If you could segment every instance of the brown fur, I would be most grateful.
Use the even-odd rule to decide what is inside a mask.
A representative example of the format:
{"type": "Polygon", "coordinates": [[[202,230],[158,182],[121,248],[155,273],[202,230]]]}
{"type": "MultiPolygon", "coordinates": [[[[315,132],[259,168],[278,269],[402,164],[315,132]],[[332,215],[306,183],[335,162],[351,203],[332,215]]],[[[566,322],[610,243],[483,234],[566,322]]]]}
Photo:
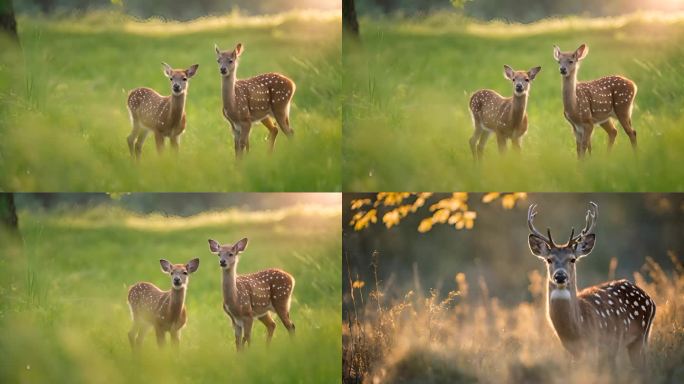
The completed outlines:
{"type": "Polygon", "coordinates": [[[220,52],[216,47],[216,53],[220,66],[227,69],[226,73],[222,75],[222,113],[231,125],[234,137],[235,152],[237,157],[249,151],[249,136],[252,123],[259,121],[269,130],[269,151],[273,150],[278,131],[270,117],[273,117],[282,131],[290,138],[294,132],[290,125],[289,114],[291,102],[296,88],[295,83],[285,76],[277,73],[268,73],[241,80],[237,80],[237,69],[239,58],[242,52],[242,45],[238,44],[233,51],[220,52]]]}

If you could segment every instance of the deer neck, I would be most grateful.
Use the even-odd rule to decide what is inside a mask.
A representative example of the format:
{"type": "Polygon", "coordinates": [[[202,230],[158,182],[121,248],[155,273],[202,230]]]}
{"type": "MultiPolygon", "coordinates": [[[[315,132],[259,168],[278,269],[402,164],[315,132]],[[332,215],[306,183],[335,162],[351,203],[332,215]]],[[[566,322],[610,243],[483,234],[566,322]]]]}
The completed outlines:
{"type": "Polygon", "coordinates": [[[235,91],[236,77],[236,69],[235,71],[230,72],[228,76],[222,76],[222,94],[223,106],[226,111],[230,114],[234,114],[237,108],[236,95],[235,91]]]}
{"type": "Polygon", "coordinates": [[[236,268],[236,264],[231,269],[222,269],[223,277],[222,284],[222,288],[224,303],[230,308],[236,308],[238,307],[236,278],[237,280],[236,268]]]}
{"type": "Polygon", "coordinates": [[[567,76],[562,77],[562,86],[563,100],[564,110],[568,113],[573,114],[577,112],[578,108],[577,97],[576,93],[577,81],[577,68],[576,68],[567,76]]]}
{"type": "Polygon", "coordinates": [[[525,94],[519,96],[514,94],[511,101],[510,118],[509,122],[510,120],[514,126],[518,126],[522,121],[525,114],[528,96],[526,92],[525,94]]]}
{"type": "Polygon", "coordinates": [[[169,300],[167,308],[167,315],[169,321],[174,321],[179,318],[184,306],[184,302],[186,294],[186,289],[187,288],[183,287],[179,289],[172,289],[169,293],[169,300]]]}
{"type": "Polygon", "coordinates": [[[572,341],[578,339],[580,335],[582,316],[577,296],[576,281],[573,280],[562,290],[557,289],[553,283],[549,282],[547,288],[547,305],[549,317],[559,338],[564,341],[572,341]]]}
{"type": "Polygon", "coordinates": [[[171,123],[180,122],[181,118],[184,111],[186,97],[187,89],[179,95],[172,94],[170,97],[169,120],[171,123]]]}

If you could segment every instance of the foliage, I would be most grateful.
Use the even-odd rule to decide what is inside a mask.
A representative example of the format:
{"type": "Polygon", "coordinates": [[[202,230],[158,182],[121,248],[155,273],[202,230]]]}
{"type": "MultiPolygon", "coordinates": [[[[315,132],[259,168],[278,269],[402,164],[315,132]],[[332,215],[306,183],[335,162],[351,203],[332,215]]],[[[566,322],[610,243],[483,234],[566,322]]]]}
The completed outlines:
{"type": "MultiPolygon", "coordinates": [[[[388,229],[396,225],[411,213],[415,213],[429,201],[435,195],[430,192],[411,193],[407,192],[378,192],[374,199],[368,198],[352,199],[350,206],[351,211],[356,211],[349,224],[357,231],[367,228],[369,225],[377,223],[378,209],[384,206],[385,210],[382,216],[382,221],[388,229]]],[[[430,216],[422,219],[418,227],[418,232],[423,233],[428,232],[437,224],[448,224],[454,226],[456,230],[473,228],[477,213],[468,208],[468,193],[462,192],[454,192],[450,196],[437,199],[429,206],[430,216]]],[[[503,193],[494,192],[483,195],[482,202],[490,203],[500,198],[503,209],[512,209],[517,201],[526,198],[526,193],[503,193]]]]}
{"type": "Polygon", "coordinates": [[[135,214],[103,207],[50,213],[20,212],[24,241],[23,254],[10,256],[0,243],[0,265],[5,273],[0,286],[0,353],[3,357],[0,382],[130,383],[141,382],[168,383],[232,381],[246,383],[321,383],[339,380],[341,351],[340,333],[341,261],[340,216],[304,207],[298,210],[247,212],[210,212],[186,218],[135,214]],[[297,329],[297,336],[291,340],[279,320],[271,347],[265,346],[266,328],[257,320],[254,325],[251,345],[243,355],[236,355],[230,321],[221,308],[220,271],[216,256],[208,252],[207,237],[226,242],[233,241],[248,236],[251,244],[241,258],[239,273],[245,273],[276,266],[292,273],[296,280],[291,315],[297,329]],[[180,349],[158,350],[153,332],[148,335],[139,354],[133,356],[126,336],[131,323],[126,297],[128,287],[139,281],[148,281],[166,290],[171,282],[159,269],[159,258],[182,263],[195,257],[200,257],[200,269],[190,277],[186,300],[188,322],[182,333],[180,349]],[[219,220],[225,213],[230,220],[219,220]]]}
{"type": "Polygon", "coordinates": [[[340,106],[340,15],[306,12],[259,17],[232,15],[208,18],[185,23],[156,20],[138,21],[118,13],[91,12],[59,19],[23,17],[19,20],[23,52],[7,49],[0,58],[0,135],[0,190],[43,191],[259,191],[332,191],[341,189],[339,151],[341,139],[340,106]],[[270,71],[282,72],[298,84],[290,116],[296,139],[290,140],[280,133],[273,155],[269,155],[266,142],[267,130],[261,124],[252,126],[250,155],[238,164],[235,159],[232,133],[221,112],[221,87],[213,45],[228,49],[240,40],[245,47],[238,75],[243,78],[270,71]],[[161,74],[161,60],[177,67],[186,67],[194,63],[200,63],[199,72],[190,82],[186,107],[188,127],[181,138],[180,151],[176,156],[169,150],[157,157],[154,140],[148,137],[140,164],[131,161],[126,140],[131,129],[126,104],[127,92],[135,87],[148,86],[163,94],[170,94],[168,79],[161,74]]]}

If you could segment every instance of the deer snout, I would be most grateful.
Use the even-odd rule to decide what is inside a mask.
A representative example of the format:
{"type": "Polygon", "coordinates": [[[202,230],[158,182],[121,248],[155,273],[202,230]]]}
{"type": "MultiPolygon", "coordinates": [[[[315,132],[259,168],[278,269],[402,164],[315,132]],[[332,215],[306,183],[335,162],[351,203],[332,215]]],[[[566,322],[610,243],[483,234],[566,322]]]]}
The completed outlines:
{"type": "Polygon", "coordinates": [[[565,75],[567,74],[567,68],[565,67],[560,67],[560,74],[565,75]]]}
{"type": "Polygon", "coordinates": [[[176,84],[174,84],[173,87],[173,91],[177,93],[181,91],[181,89],[180,85],[176,84]]]}
{"type": "Polygon", "coordinates": [[[225,67],[221,67],[220,70],[221,74],[225,75],[227,72],[227,68],[225,67]]]}
{"type": "Polygon", "coordinates": [[[227,266],[227,262],[226,261],[222,259],[221,261],[220,259],[220,265],[221,267],[225,267],[227,266]]]}
{"type": "Polygon", "coordinates": [[[523,92],[524,88],[523,90],[523,85],[521,84],[516,84],[515,89],[516,92],[519,93],[523,92]]]}
{"type": "Polygon", "coordinates": [[[179,277],[175,277],[173,280],[174,285],[178,286],[181,285],[181,279],[179,277]]]}
{"type": "Polygon", "coordinates": [[[568,280],[568,276],[566,272],[561,270],[557,271],[553,274],[553,280],[556,284],[561,285],[566,284],[568,280]]]}

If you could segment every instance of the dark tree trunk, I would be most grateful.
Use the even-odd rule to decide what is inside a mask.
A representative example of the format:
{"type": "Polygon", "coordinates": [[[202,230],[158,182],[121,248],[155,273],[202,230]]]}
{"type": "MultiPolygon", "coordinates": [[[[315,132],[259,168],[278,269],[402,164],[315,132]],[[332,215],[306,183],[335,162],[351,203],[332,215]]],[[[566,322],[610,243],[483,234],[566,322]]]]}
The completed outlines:
{"type": "Polygon", "coordinates": [[[15,40],[18,41],[16,20],[15,18],[12,0],[0,0],[0,31],[7,33],[15,40]]]}
{"type": "Polygon", "coordinates": [[[358,38],[359,34],[359,26],[356,12],[355,8],[355,4],[354,0],[343,0],[343,27],[345,31],[350,33],[354,37],[358,38]]]}
{"type": "Polygon", "coordinates": [[[19,235],[18,222],[18,218],[16,212],[16,208],[14,200],[14,194],[10,193],[0,193],[0,231],[2,231],[12,235],[19,235]]]}

